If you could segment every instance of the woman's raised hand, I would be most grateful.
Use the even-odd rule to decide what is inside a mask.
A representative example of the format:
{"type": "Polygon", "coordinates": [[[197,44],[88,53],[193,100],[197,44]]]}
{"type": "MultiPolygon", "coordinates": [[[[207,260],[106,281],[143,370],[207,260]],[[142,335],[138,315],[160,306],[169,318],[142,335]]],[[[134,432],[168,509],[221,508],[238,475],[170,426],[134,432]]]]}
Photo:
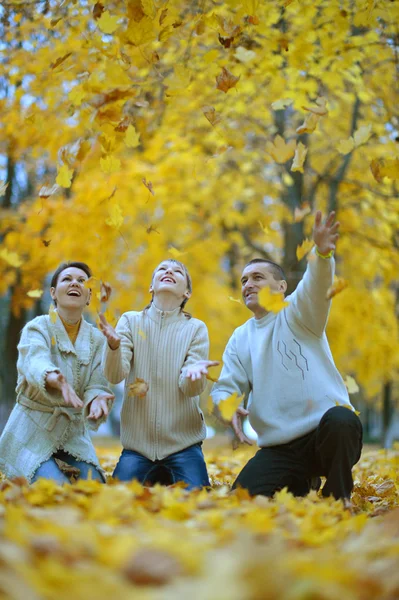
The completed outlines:
{"type": "Polygon", "coordinates": [[[121,339],[118,335],[115,330],[107,321],[104,314],[99,314],[99,328],[100,330],[106,338],[109,346],[113,350],[119,349],[121,339]]]}
{"type": "Polygon", "coordinates": [[[54,372],[49,372],[46,377],[46,386],[50,387],[54,389],[58,389],[61,393],[65,404],[74,408],[82,408],[83,404],[82,400],[78,397],[76,393],[67,381],[62,373],[54,372]]]}
{"type": "Polygon", "coordinates": [[[89,410],[88,418],[93,420],[97,420],[103,416],[107,417],[109,413],[108,403],[110,400],[114,400],[115,396],[112,394],[103,393],[98,395],[90,404],[90,412],[89,410]]]}

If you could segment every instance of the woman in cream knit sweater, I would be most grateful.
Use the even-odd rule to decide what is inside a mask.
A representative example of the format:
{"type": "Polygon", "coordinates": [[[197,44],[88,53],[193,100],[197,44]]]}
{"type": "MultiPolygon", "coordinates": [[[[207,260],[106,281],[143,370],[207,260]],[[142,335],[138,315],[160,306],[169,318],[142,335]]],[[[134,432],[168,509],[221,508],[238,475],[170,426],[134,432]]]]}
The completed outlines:
{"type": "Polygon", "coordinates": [[[107,417],[113,398],[101,368],[101,359],[103,340],[101,333],[83,319],[82,312],[90,300],[90,290],[85,287],[85,283],[92,273],[85,263],[73,262],[60,265],[52,279],[50,292],[57,309],[52,316],[46,315],[35,318],[24,327],[19,345],[17,395],[16,403],[0,439],[0,468],[9,478],[21,476],[32,482],[41,477],[64,483],[70,481],[65,473],[71,472],[82,479],[92,478],[105,481],[87,427],[95,428],[107,417]]]}
{"type": "Polygon", "coordinates": [[[104,374],[111,383],[118,383],[126,379],[124,401],[121,416],[121,438],[123,451],[113,476],[122,481],[136,480],[152,484],[160,481],[174,483],[182,480],[189,489],[210,485],[200,444],[207,434],[204,418],[199,406],[199,396],[205,387],[208,367],[219,364],[208,360],[209,343],[207,328],[203,322],[188,315],[183,309],[191,294],[191,280],[185,265],[175,260],[165,260],[155,269],[150,289],[152,296],[151,304],[141,312],[127,312],[120,318],[115,331],[101,315],[100,327],[107,339],[103,360],[104,374]]]}

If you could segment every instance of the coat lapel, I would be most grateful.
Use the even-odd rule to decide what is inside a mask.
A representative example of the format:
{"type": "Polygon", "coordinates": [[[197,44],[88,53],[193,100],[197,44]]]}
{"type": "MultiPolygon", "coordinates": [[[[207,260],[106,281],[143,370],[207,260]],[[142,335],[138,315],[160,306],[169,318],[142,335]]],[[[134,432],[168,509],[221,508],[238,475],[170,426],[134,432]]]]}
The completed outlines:
{"type": "Polygon", "coordinates": [[[59,316],[57,315],[56,323],[53,325],[58,347],[61,352],[70,353],[76,355],[80,363],[87,365],[91,361],[92,347],[92,337],[91,325],[88,324],[82,316],[82,320],[77,338],[74,346],[72,343],[59,316]]]}

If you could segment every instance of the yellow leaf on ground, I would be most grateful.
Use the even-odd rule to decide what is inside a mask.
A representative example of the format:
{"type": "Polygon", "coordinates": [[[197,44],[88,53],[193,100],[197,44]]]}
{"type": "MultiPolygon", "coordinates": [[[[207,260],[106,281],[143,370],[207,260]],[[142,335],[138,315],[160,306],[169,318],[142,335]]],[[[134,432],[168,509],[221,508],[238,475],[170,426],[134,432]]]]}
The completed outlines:
{"type": "Polygon", "coordinates": [[[71,185],[72,178],[74,171],[64,164],[59,168],[57,177],[56,178],[56,183],[60,186],[64,188],[69,188],[71,185]]]}
{"type": "Polygon", "coordinates": [[[20,267],[23,263],[24,262],[19,256],[16,252],[9,251],[7,248],[4,248],[0,250],[0,258],[1,258],[11,266],[16,268],[20,267]]]}
{"type": "Polygon", "coordinates": [[[49,309],[49,313],[50,321],[54,324],[56,323],[57,319],[57,312],[53,304],[51,304],[49,309]]]}
{"type": "Polygon", "coordinates": [[[121,162],[120,159],[116,158],[117,157],[110,155],[105,156],[107,157],[101,158],[100,159],[100,164],[101,170],[105,173],[110,174],[119,170],[121,166],[121,162]]]}
{"type": "Polygon", "coordinates": [[[258,291],[258,302],[266,311],[275,313],[279,312],[289,305],[289,301],[285,301],[284,294],[281,292],[273,292],[268,285],[258,291]]]}
{"type": "Polygon", "coordinates": [[[43,294],[43,290],[39,289],[35,289],[28,292],[27,291],[27,296],[31,298],[41,298],[41,297],[43,294]]]}
{"type": "Polygon", "coordinates": [[[349,283],[348,281],[342,278],[336,278],[332,286],[331,285],[327,291],[326,298],[328,300],[329,300],[342,291],[347,287],[348,287],[349,283]]]}
{"type": "Polygon", "coordinates": [[[237,409],[240,405],[244,397],[244,394],[240,395],[235,391],[231,396],[219,402],[218,407],[220,413],[222,417],[225,421],[231,421],[231,420],[237,409]]]}
{"type": "Polygon", "coordinates": [[[273,109],[274,110],[282,110],[286,108],[292,104],[294,100],[290,99],[281,99],[272,103],[271,106],[273,109]]]}
{"type": "Polygon", "coordinates": [[[235,87],[241,76],[236,77],[231,73],[224,67],[222,67],[222,71],[216,78],[217,83],[216,88],[226,93],[227,93],[229,89],[235,87]]]}
{"type": "Polygon", "coordinates": [[[134,382],[133,383],[128,385],[129,391],[129,396],[133,396],[140,397],[140,398],[145,397],[149,388],[149,385],[144,379],[140,378],[136,378],[134,382]]]}
{"type": "Polygon", "coordinates": [[[122,211],[119,205],[117,204],[112,204],[109,208],[108,210],[109,214],[109,218],[106,219],[105,222],[108,225],[116,229],[118,229],[122,226],[124,219],[122,211]]]}
{"type": "Polygon", "coordinates": [[[302,243],[301,245],[297,246],[296,253],[296,254],[298,261],[302,260],[303,257],[310,252],[314,245],[314,241],[310,239],[305,239],[302,243]]]}
{"type": "Polygon", "coordinates": [[[298,171],[302,173],[303,173],[303,169],[304,161],[305,161],[308,150],[305,145],[300,142],[299,142],[295,151],[294,159],[292,164],[291,171],[293,172],[298,171]]]}
{"type": "Polygon", "coordinates": [[[127,147],[133,148],[137,147],[140,143],[140,135],[135,129],[133,125],[129,125],[126,131],[125,138],[125,143],[127,147]]]}
{"type": "Polygon", "coordinates": [[[353,394],[358,392],[359,391],[359,387],[357,383],[354,378],[349,375],[345,377],[344,382],[346,387],[349,394],[353,394]]]}
{"type": "Polygon", "coordinates": [[[118,17],[111,15],[109,11],[104,11],[101,15],[97,22],[98,26],[104,34],[111,34],[115,32],[118,27],[118,17]]]}

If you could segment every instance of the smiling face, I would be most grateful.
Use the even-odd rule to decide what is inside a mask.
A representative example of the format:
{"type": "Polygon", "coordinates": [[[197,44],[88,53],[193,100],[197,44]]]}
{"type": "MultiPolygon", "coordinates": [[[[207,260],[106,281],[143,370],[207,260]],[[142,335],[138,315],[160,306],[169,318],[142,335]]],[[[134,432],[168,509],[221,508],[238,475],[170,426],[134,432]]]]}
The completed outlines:
{"type": "Polygon", "coordinates": [[[161,294],[169,294],[178,299],[180,304],[191,296],[191,286],[189,281],[187,272],[181,263],[177,261],[172,261],[166,260],[161,263],[154,272],[152,282],[150,289],[150,293],[153,293],[154,297],[161,294]]]}
{"type": "Polygon", "coordinates": [[[50,287],[50,293],[58,308],[65,309],[82,309],[88,304],[90,297],[90,290],[83,285],[88,279],[88,275],[81,269],[74,267],[67,267],[59,273],[55,287],[50,287]]]}
{"type": "Polygon", "coordinates": [[[285,292],[287,288],[287,284],[285,280],[276,280],[273,274],[271,266],[266,262],[257,262],[259,263],[250,264],[245,267],[241,277],[242,295],[245,304],[255,315],[255,317],[259,318],[267,312],[258,304],[258,291],[268,285],[273,292],[285,292]]]}

